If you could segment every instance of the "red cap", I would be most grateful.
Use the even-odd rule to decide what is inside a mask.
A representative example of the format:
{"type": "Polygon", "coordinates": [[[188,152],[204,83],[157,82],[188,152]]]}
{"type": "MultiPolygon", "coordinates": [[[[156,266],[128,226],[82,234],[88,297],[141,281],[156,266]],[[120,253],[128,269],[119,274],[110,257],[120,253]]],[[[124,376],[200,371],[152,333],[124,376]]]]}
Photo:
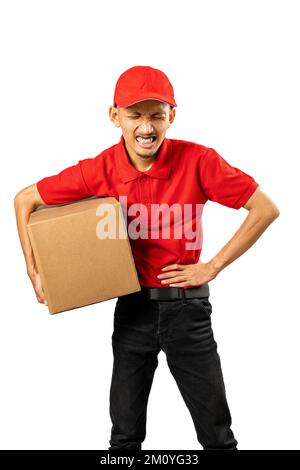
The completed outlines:
{"type": "Polygon", "coordinates": [[[172,106],[177,106],[174,97],[174,90],[168,78],[161,70],[153,68],[149,66],[135,66],[123,72],[117,81],[114,96],[114,106],[126,107],[143,100],[150,99],[154,99],[168,103],[172,106]]]}

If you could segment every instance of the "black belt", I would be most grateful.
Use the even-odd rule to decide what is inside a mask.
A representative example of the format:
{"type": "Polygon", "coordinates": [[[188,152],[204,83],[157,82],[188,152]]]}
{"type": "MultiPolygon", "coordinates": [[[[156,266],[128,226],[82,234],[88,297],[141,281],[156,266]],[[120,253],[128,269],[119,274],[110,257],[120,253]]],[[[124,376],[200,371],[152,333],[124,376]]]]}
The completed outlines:
{"type": "Polygon", "coordinates": [[[145,294],[149,300],[175,300],[188,298],[188,299],[192,298],[196,298],[209,297],[210,293],[209,289],[209,285],[210,284],[206,283],[198,287],[193,288],[173,287],[162,287],[164,288],[156,287],[149,287],[141,286],[141,293],[145,294]]]}

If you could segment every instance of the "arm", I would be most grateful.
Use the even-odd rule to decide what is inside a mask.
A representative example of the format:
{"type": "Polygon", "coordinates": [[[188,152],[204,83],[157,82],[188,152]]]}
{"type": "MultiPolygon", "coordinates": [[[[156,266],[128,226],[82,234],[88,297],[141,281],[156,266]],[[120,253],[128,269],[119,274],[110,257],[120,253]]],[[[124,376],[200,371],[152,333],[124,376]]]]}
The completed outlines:
{"type": "MultiPolygon", "coordinates": [[[[95,180],[95,174],[102,175],[104,172],[101,167],[94,168],[97,161],[99,165],[104,162],[94,158],[88,158],[79,161],[78,163],[65,168],[58,173],[41,179],[37,183],[27,187],[20,191],[15,195],[14,202],[19,236],[27,268],[27,272],[33,285],[37,298],[40,303],[46,303],[40,277],[38,273],[31,245],[26,226],[29,220],[30,214],[40,205],[66,204],[92,196],[96,193],[90,188],[89,183],[93,189],[93,184],[95,180]]],[[[107,194],[107,187],[105,177],[102,182],[96,182],[98,191],[103,191],[103,194],[107,194]]]]}
{"type": "Polygon", "coordinates": [[[244,206],[249,212],[245,220],[233,236],[228,242],[209,262],[189,265],[180,265],[180,264],[168,266],[162,269],[163,272],[168,271],[166,274],[160,274],[157,278],[163,279],[162,284],[167,284],[171,286],[179,287],[198,286],[210,281],[216,277],[220,271],[230,264],[239,257],[251,247],[263,233],[266,229],[280,214],[279,210],[275,204],[264,192],[257,188],[244,206]]]}
{"type": "Polygon", "coordinates": [[[258,187],[243,207],[249,211],[247,217],[231,239],[228,242],[216,255],[209,263],[215,278],[218,273],[248,250],[258,239],[272,222],[279,216],[280,212],[275,203],[263,192],[258,187]]]}
{"type": "Polygon", "coordinates": [[[20,191],[15,195],[14,202],[17,226],[19,237],[26,263],[28,276],[29,276],[36,294],[38,301],[47,305],[41,283],[40,275],[38,274],[32,249],[26,226],[29,220],[30,214],[40,205],[45,205],[45,202],[42,200],[35,184],[27,187],[20,191]]]}

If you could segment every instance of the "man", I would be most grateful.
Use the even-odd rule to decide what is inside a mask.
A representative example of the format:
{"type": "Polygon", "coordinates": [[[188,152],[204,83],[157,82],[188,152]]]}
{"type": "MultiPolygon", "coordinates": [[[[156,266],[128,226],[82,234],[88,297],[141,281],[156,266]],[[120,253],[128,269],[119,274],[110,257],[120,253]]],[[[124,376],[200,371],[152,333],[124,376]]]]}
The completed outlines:
{"type": "Polygon", "coordinates": [[[112,196],[127,201],[129,223],[135,220],[130,209],[137,205],[140,210],[140,237],[129,237],[142,291],[119,297],[116,304],[112,340],[114,359],[110,393],[110,414],[113,423],[109,449],[140,449],[146,434],[146,409],[154,373],[158,363],[157,356],[161,349],[166,354],[168,365],[192,417],[198,438],[204,450],[213,449],[237,450],[237,442],[231,429],[231,416],[227,401],[219,356],[211,325],[212,306],[209,300],[209,283],[227,266],[249,249],[279,214],[279,210],[271,199],[259,189],[253,177],[232,166],[213,149],[197,143],[166,138],[166,132],[174,120],[176,103],[173,88],[167,76],[161,71],[148,66],[136,66],[125,71],[116,82],[113,105],[109,109],[109,116],[115,127],[121,127],[122,135],[118,143],[100,153],[97,157],[85,159],[55,175],[46,177],[15,195],[15,207],[19,234],[27,266],[27,270],[39,302],[46,302],[26,230],[26,224],[32,211],[40,204],[60,204],[94,196],[112,196]],[[249,212],[243,223],[226,245],[207,263],[200,262],[202,228],[198,226],[204,204],[208,199],[235,209],[243,207],[249,212]],[[162,204],[165,213],[171,208],[168,221],[157,219],[151,220],[149,228],[149,213],[162,204]]]}

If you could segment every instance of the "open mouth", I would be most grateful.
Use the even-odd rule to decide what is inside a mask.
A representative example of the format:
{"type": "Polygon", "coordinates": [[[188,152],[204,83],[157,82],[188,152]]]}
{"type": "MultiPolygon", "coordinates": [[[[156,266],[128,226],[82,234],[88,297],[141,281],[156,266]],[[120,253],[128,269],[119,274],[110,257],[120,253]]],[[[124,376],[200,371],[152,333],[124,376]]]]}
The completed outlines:
{"type": "Polygon", "coordinates": [[[136,137],[136,141],[143,147],[147,147],[152,145],[156,140],[156,136],[152,135],[152,136],[145,137],[139,136],[136,137]]]}

